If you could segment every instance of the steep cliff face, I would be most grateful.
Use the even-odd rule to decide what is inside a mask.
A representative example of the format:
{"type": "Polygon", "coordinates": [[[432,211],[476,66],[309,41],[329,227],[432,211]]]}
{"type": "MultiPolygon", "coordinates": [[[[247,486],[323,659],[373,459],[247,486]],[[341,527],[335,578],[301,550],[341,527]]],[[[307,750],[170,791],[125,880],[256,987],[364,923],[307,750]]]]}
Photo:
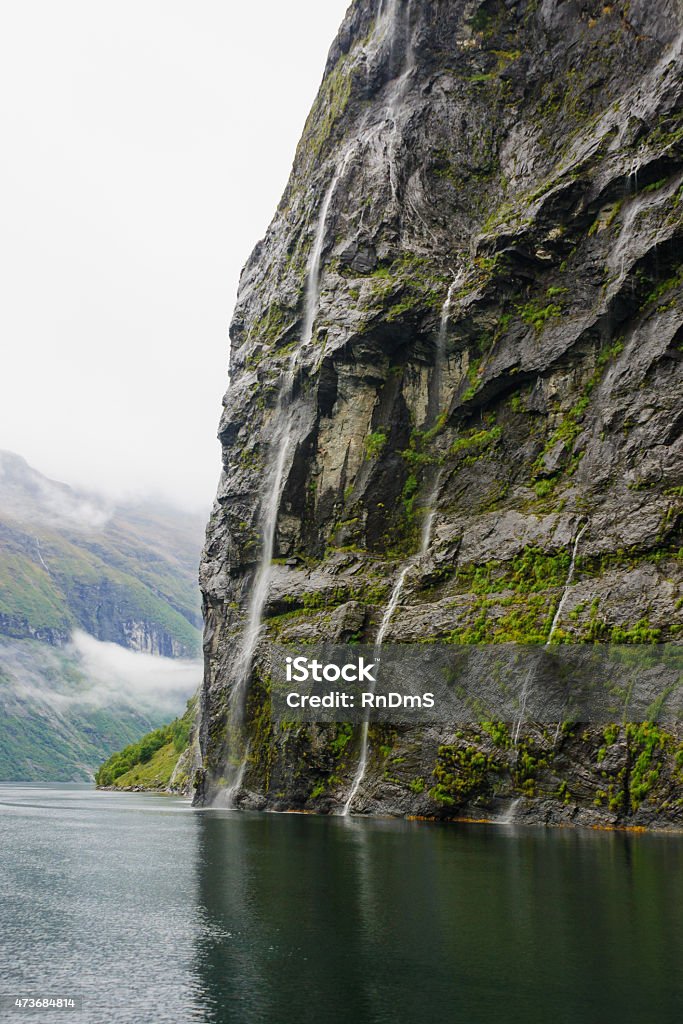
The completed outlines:
{"type": "MultiPolygon", "coordinates": [[[[204,759],[197,799],[212,800],[226,784],[236,802],[335,811],[348,799],[359,754],[359,731],[341,726],[286,728],[271,721],[268,687],[258,656],[263,641],[374,640],[399,573],[408,568],[385,636],[392,642],[488,643],[553,640],[680,643],[683,462],[681,247],[683,199],[682,12],[676,0],[603,3],[568,0],[354,0],[330,52],[325,75],[298,149],[291,178],[272,225],[245,266],[231,332],[231,382],[220,427],[225,466],[200,571],[205,607],[205,664],[200,734],[204,759]],[[245,709],[237,724],[229,697],[236,692],[245,709]],[[576,545],[576,562],[557,618],[576,545]]],[[[433,815],[480,812],[521,796],[520,813],[547,820],[651,823],[681,820],[681,737],[653,726],[524,731],[515,748],[506,728],[485,731],[474,725],[466,730],[370,727],[368,764],[353,810],[433,815]]]]}

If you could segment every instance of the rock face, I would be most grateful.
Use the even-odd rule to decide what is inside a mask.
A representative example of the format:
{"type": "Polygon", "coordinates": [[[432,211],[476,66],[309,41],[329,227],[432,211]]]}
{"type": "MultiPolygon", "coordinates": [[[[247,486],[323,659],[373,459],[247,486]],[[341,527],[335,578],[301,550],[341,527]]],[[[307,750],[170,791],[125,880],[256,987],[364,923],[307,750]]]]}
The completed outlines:
{"type": "MultiPolygon", "coordinates": [[[[260,669],[259,642],[374,640],[398,573],[410,563],[386,640],[453,643],[546,642],[564,590],[577,535],[576,562],[552,639],[578,642],[681,643],[683,448],[681,262],[683,177],[682,12],[677,0],[603,2],[564,0],[354,0],[329,54],[323,83],[305,127],[289,183],[271,226],[244,268],[231,333],[231,381],[219,430],[225,465],[200,570],[206,623],[198,801],[213,801],[226,782],[238,803],[336,811],[348,797],[359,754],[359,732],[346,726],[286,728],[271,720],[267,678],[260,669]],[[229,697],[237,687],[246,707],[237,745],[229,697]],[[254,581],[263,583],[264,550],[269,567],[260,607],[254,603],[254,581]],[[244,638],[262,621],[244,671],[244,638]],[[428,545],[422,529],[430,512],[428,545]]],[[[683,820],[681,735],[652,725],[524,730],[515,746],[505,725],[490,730],[370,727],[368,765],[353,810],[445,816],[495,813],[519,799],[515,812],[532,820],[664,824],[683,820]]]]}

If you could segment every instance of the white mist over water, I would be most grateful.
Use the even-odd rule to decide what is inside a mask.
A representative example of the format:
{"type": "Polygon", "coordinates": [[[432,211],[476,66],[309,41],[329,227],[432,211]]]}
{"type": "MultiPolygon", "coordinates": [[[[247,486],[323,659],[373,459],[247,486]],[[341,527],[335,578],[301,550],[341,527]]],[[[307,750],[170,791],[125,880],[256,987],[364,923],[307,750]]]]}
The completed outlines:
{"type": "Polygon", "coordinates": [[[169,713],[177,713],[178,703],[186,700],[194,693],[201,679],[202,659],[174,659],[127,649],[115,643],[101,641],[81,630],[75,630],[72,637],[71,647],[84,669],[90,684],[84,694],[79,694],[79,699],[86,698],[88,702],[103,706],[110,706],[120,700],[139,705],[143,710],[168,708],[169,713]]]}

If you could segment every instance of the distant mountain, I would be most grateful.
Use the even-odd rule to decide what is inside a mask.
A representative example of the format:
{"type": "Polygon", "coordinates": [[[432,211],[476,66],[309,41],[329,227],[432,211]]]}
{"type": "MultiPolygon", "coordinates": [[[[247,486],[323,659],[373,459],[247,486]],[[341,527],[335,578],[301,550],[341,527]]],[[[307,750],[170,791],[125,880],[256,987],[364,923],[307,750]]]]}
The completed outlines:
{"type": "Polygon", "coordinates": [[[117,643],[132,649],[174,657],[193,657],[199,652],[201,618],[197,580],[197,566],[204,530],[203,519],[167,506],[148,504],[113,506],[100,497],[78,491],[45,477],[14,453],[0,452],[0,635],[41,640],[53,644],[65,643],[78,626],[98,639],[117,643]]]}
{"type": "Polygon", "coordinates": [[[204,534],[204,519],[165,505],[148,503],[115,505],[98,495],[82,492],[45,477],[14,453],[0,452],[0,780],[71,780],[91,778],[98,765],[110,754],[178,715],[200,681],[200,608],[196,570],[204,534]]]}

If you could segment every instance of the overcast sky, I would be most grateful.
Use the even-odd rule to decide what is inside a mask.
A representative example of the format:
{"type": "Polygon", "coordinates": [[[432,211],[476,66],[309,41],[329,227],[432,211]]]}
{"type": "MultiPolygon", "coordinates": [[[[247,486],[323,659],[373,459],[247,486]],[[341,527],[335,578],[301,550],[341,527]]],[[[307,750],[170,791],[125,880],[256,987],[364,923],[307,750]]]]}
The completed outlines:
{"type": "Polygon", "coordinates": [[[0,166],[0,226],[2,362],[0,376],[0,447],[16,451],[49,476],[115,493],[156,492],[194,509],[209,506],[220,466],[216,429],[227,378],[227,331],[241,266],[269,223],[286,182],[298,138],[321,78],[327,53],[349,0],[182,0],[23,0],[3,4],[0,25],[0,122],[3,156],[0,166]]]}

